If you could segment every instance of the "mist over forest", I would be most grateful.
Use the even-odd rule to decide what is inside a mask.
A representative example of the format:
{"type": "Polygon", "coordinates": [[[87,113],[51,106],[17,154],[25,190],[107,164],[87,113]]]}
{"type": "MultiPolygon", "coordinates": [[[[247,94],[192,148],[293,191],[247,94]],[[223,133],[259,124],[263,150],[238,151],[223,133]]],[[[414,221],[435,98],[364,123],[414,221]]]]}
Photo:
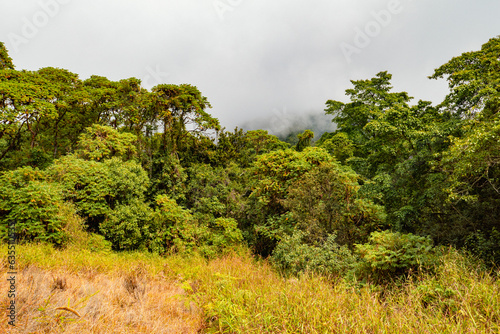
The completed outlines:
{"type": "Polygon", "coordinates": [[[297,135],[308,129],[314,132],[314,137],[313,141],[317,141],[325,132],[331,132],[335,131],[336,127],[331,118],[322,111],[320,112],[290,112],[285,108],[280,109],[282,110],[276,109],[266,117],[261,117],[251,121],[244,122],[241,126],[242,129],[247,130],[255,130],[260,129],[268,131],[271,134],[276,136],[281,140],[289,143],[295,145],[298,141],[297,135]]]}

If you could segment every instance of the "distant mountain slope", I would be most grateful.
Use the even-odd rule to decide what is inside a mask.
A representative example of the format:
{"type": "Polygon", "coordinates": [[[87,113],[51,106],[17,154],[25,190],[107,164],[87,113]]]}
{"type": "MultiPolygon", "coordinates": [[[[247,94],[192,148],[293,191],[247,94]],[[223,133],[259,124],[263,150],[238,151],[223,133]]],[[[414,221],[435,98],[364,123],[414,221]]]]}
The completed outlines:
{"type": "Polygon", "coordinates": [[[241,126],[245,130],[252,130],[261,129],[266,130],[271,134],[275,135],[281,140],[289,143],[295,145],[298,141],[297,135],[307,129],[311,130],[315,133],[314,141],[318,140],[324,132],[331,132],[336,129],[336,125],[331,121],[332,117],[321,112],[315,113],[306,113],[300,114],[288,112],[286,110],[276,111],[267,117],[257,119],[245,123],[241,126]]]}

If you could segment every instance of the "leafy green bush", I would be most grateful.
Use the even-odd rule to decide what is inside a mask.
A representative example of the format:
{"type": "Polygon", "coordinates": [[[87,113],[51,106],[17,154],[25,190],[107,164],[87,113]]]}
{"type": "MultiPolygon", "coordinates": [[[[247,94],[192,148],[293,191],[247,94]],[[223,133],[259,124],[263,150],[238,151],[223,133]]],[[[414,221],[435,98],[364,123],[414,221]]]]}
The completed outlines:
{"type": "Polygon", "coordinates": [[[145,229],[147,229],[147,224],[150,220],[152,211],[144,202],[138,199],[133,199],[126,204],[117,206],[100,225],[100,231],[112,244],[114,249],[119,250],[134,250],[144,248],[145,244],[145,229]]]}
{"type": "Polygon", "coordinates": [[[68,237],[63,228],[64,223],[59,214],[60,209],[63,205],[62,190],[57,184],[49,183],[43,180],[43,173],[39,170],[28,167],[24,167],[13,171],[6,172],[0,176],[0,234],[2,239],[6,240],[8,236],[8,226],[9,222],[16,222],[16,235],[19,241],[38,241],[49,242],[60,245],[66,242],[68,237]]]}
{"type": "Polygon", "coordinates": [[[176,201],[165,195],[159,195],[156,199],[156,203],[157,207],[152,216],[148,231],[148,236],[147,246],[151,251],[162,254],[168,251],[184,251],[192,249],[196,246],[196,241],[199,228],[196,222],[189,211],[184,209],[176,203],[176,201]]]}
{"type": "Polygon", "coordinates": [[[48,178],[63,185],[65,199],[73,202],[81,216],[85,218],[90,232],[99,232],[100,225],[119,205],[126,205],[136,199],[142,200],[149,183],[149,180],[146,173],[139,164],[133,161],[124,162],[116,157],[102,162],[82,160],[70,154],[58,160],[47,169],[48,178]]]}
{"type": "Polygon", "coordinates": [[[304,232],[297,230],[293,235],[284,237],[278,244],[272,255],[272,261],[278,268],[287,273],[294,274],[298,274],[304,272],[314,272],[327,275],[342,276],[347,273],[354,261],[354,257],[350,251],[346,246],[339,246],[336,242],[336,234],[329,235],[324,243],[320,243],[313,245],[305,243],[306,236],[304,232]]]}
{"type": "Polygon", "coordinates": [[[168,251],[173,252],[189,252],[197,250],[207,257],[212,257],[241,242],[243,239],[241,232],[238,228],[236,220],[229,218],[217,218],[208,223],[202,223],[193,217],[189,211],[181,207],[172,199],[165,195],[161,195],[156,198],[157,207],[152,216],[147,243],[148,248],[153,252],[164,253],[168,251]]]}
{"type": "Polygon", "coordinates": [[[236,220],[232,218],[218,218],[209,224],[208,229],[201,229],[205,232],[201,240],[201,242],[198,248],[201,254],[210,258],[222,254],[243,241],[243,237],[241,231],[238,227],[238,224],[236,220]]]}
{"type": "Polygon", "coordinates": [[[409,274],[413,272],[420,272],[426,269],[430,269],[435,262],[435,256],[433,256],[432,243],[429,237],[421,237],[411,234],[394,233],[389,231],[371,233],[368,244],[359,244],[355,245],[355,252],[361,259],[355,264],[351,273],[359,280],[367,281],[377,283],[386,283],[395,279],[409,274]]]}

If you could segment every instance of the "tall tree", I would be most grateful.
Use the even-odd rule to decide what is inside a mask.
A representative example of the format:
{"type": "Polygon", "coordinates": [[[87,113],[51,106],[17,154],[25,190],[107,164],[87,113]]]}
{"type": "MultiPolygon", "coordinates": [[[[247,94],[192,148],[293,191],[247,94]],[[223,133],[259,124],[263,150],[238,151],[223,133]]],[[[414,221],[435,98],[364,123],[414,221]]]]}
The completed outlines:
{"type": "Polygon", "coordinates": [[[451,92],[446,97],[444,101],[441,105],[452,112],[468,117],[472,117],[478,113],[485,110],[490,114],[494,114],[500,110],[500,36],[491,39],[482,46],[481,50],[463,53],[461,56],[455,57],[447,63],[438,68],[430,78],[434,79],[441,78],[446,78],[451,92]]]}
{"type": "Polygon", "coordinates": [[[163,126],[163,132],[162,136],[163,142],[163,149],[171,153],[175,153],[181,148],[183,140],[186,138],[188,132],[201,133],[211,129],[216,131],[220,130],[219,121],[208,114],[205,110],[211,106],[206,97],[202,96],[201,92],[194,86],[187,84],[176,85],[168,84],[162,84],[153,88],[153,103],[154,119],[160,122],[163,126]]]}

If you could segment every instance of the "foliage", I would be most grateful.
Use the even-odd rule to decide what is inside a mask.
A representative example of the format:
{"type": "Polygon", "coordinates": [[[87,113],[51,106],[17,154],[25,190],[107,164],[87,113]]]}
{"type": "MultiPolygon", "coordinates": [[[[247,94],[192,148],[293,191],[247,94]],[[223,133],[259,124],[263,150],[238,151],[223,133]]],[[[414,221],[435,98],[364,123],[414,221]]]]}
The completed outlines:
{"type": "Polygon", "coordinates": [[[246,202],[243,196],[246,191],[250,186],[245,178],[249,173],[233,163],[226,167],[215,167],[205,164],[199,164],[191,166],[186,172],[189,176],[186,185],[186,206],[192,209],[197,217],[202,220],[205,219],[225,217],[240,218],[244,213],[246,202]]]}
{"type": "Polygon", "coordinates": [[[7,69],[14,69],[14,64],[13,66],[12,60],[8,54],[8,52],[3,42],[0,42],[0,70],[7,69]]]}
{"type": "MultiPolygon", "coordinates": [[[[52,82],[39,73],[24,71],[20,72],[12,69],[4,69],[0,71],[0,116],[2,120],[0,124],[0,134],[2,141],[0,156],[0,162],[9,155],[12,155],[16,149],[26,148],[21,146],[21,141],[26,143],[28,147],[34,148],[39,139],[41,123],[46,120],[54,120],[57,116],[57,110],[55,105],[49,101],[56,99],[56,89],[52,82]]],[[[10,156],[13,159],[17,158],[10,156]]]]}
{"type": "Polygon", "coordinates": [[[339,132],[337,133],[324,133],[318,142],[316,146],[323,148],[335,157],[339,162],[345,162],[349,158],[353,157],[355,147],[353,143],[345,132],[339,132]]]}
{"type": "Polygon", "coordinates": [[[201,237],[200,243],[197,249],[203,256],[210,258],[214,258],[226,253],[241,244],[243,240],[243,236],[240,229],[239,230],[237,221],[231,218],[217,218],[208,225],[209,229],[203,230],[201,237]]]}
{"type": "Polygon", "coordinates": [[[464,248],[479,258],[483,259],[485,263],[493,265],[500,263],[500,233],[494,226],[490,231],[485,232],[478,230],[468,234],[465,239],[464,244],[464,248]]]}
{"type": "Polygon", "coordinates": [[[119,250],[132,250],[145,249],[147,230],[151,219],[152,211],[144,202],[136,198],[125,204],[118,205],[106,218],[99,226],[100,231],[112,244],[114,249],[119,250]]]}
{"type": "Polygon", "coordinates": [[[273,151],[278,150],[282,150],[288,148],[287,144],[281,141],[275,136],[270,134],[265,130],[252,130],[245,133],[245,138],[247,139],[251,154],[261,155],[273,151]]]}
{"type": "Polygon", "coordinates": [[[59,215],[63,224],[63,230],[67,237],[66,239],[66,243],[62,245],[65,248],[75,249],[80,251],[103,252],[110,252],[112,248],[111,242],[107,241],[103,235],[87,232],[84,219],[77,214],[75,206],[69,202],[64,202],[59,208],[59,215]]]}
{"type": "Polygon", "coordinates": [[[313,272],[332,277],[345,275],[355,260],[354,256],[346,246],[341,246],[337,244],[335,234],[329,234],[325,241],[321,243],[312,244],[308,241],[307,235],[299,230],[297,230],[290,236],[285,236],[278,244],[273,253],[271,260],[279,269],[286,273],[296,275],[302,273],[311,273],[313,272]]]}
{"type": "Polygon", "coordinates": [[[307,147],[311,146],[311,142],[314,137],[314,133],[310,130],[306,130],[302,133],[297,135],[298,139],[299,139],[295,147],[296,150],[300,152],[304,150],[307,147]]]}
{"type": "Polygon", "coordinates": [[[135,199],[142,200],[149,182],[146,172],[134,161],[124,162],[116,157],[102,162],[82,160],[72,155],[69,155],[57,160],[46,172],[50,180],[60,183],[64,188],[64,199],[74,203],[80,215],[85,218],[90,232],[98,232],[101,224],[118,206],[130,204],[135,199]]]}
{"type": "Polygon", "coordinates": [[[99,161],[104,159],[108,159],[116,156],[125,160],[129,159],[136,153],[136,148],[134,144],[137,139],[135,135],[128,133],[120,133],[114,129],[108,126],[103,126],[98,124],[94,124],[83,132],[79,137],[78,148],[76,151],[77,156],[86,160],[95,160],[99,161]]]}
{"type": "Polygon", "coordinates": [[[453,136],[449,150],[443,154],[442,162],[439,166],[448,178],[448,183],[444,189],[446,193],[446,206],[454,227],[449,234],[456,245],[464,246],[482,256],[485,260],[498,262],[499,245],[495,240],[495,234],[500,228],[498,217],[500,213],[500,185],[499,181],[500,161],[498,140],[500,133],[500,95],[499,76],[500,38],[496,37],[485,43],[479,51],[467,52],[451,60],[436,70],[432,78],[446,78],[451,92],[440,106],[462,117],[462,134],[453,136]]]}
{"type": "Polygon", "coordinates": [[[151,223],[149,226],[148,248],[154,252],[160,253],[171,252],[190,252],[197,250],[205,256],[211,257],[224,251],[224,249],[234,246],[243,240],[241,232],[238,228],[236,220],[229,218],[221,218],[213,219],[209,224],[196,220],[189,211],[181,207],[173,200],[164,195],[157,197],[156,201],[157,207],[155,211],[152,215],[151,223]]]}
{"type": "Polygon", "coordinates": [[[165,195],[161,195],[156,198],[156,203],[157,207],[153,214],[149,228],[148,243],[148,247],[151,251],[162,254],[170,250],[174,252],[179,251],[192,250],[196,245],[197,234],[199,233],[199,227],[189,211],[182,208],[172,199],[165,195]]]}
{"type": "MultiPolygon", "coordinates": [[[[474,121],[468,133],[462,138],[454,138],[452,147],[444,154],[442,165],[444,170],[448,173],[450,182],[446,190],[448,196],[447,203],[453,208],[454,218],[462,233],[461,242],[469,234],[473,235],[480,230],[487,231],[494,229],[500,230],[498,218],[500,214],[500,157],[499,153],[500,119],[496,116],[488,121],[474,121]]],[[[490,250],[496,253],[500,250],[497,245],[490,250]]]]}
{"type": "Polygon", "coordinates": [[[21,242],[26,242],[30,241],[37,242],[43,241],[61,245],[67,242],[68,236],[64,228],[64,222],[60,214],[61,207],[63,206],[62,189],[56,184],[45,182],[42,172],[27,166],[13,171],[3,173],[0,177],[0,224],[0,234],[3,241],[8,239],[8,229],[9,223],[15,223],[15,231],[17,240],[21,242]]]}
{"type": "Polygon", "coordinates": [[[156,196],[169,194],[168,195],[176,200],[185,200],[187,174],[185,167],[183,167],[178,157],[174,155],[167,155],[156,153],[152,157],[152,162],[150,168],[150,184],[146,196],[149,201],[153,201],[156,196]]]}
{"type": "Polygon", "coordinates": [[[260,254],[265,255],[270,254],[280,236],[266,228],[273,225],[270,221],[285,214],[289,211],[284,205],[284,201],[287,197],[289,188],[294,182],[307,172],[317,166],[325,162],[334,160],[327,152],[319,148],[306,148],[302,153],[291,149],[275,151],[259,156],[254,165],[255,184],[249,198],[249,216],[246,223],[250,230],[259,231],[257,235],[253,234],[253,238],[252,242],[260,254]],[[275,235],[272,239],[264,236],[262,232],[268,236],[275,235]]]}
{"type": "Polygon", "coordinates": [[[443,102],[436,106],[426,101],[413,102],[408,93],[394,91],[391,84],[392,76],[385,70],[366,80],[353,80],[351,88],[346,90],[348,102],[327,100],[325,111],[337,126],[335,132],[327,133],[312,147],[313,131],[300,132],[293,147],[264,130],[226,132],[207,111],[211,106],[206,97],[193,85],[160,84],[148,92],[137,77],[115,81],[96,75],[84,80],[68,70],[48,67],[36,71],[16,70],[4,46],[0,42],[0,171],[0,217],[4,236],[8,219],[18,219],[22,239],[74,246],[121,250],[148,250],[158,253],[199,251],[209,258],[223,253],[239,244],[248,243],[255,253],[279,259],[280,266],[292,272],[306,271],[341,272],[350,260],[339,263],[337,244],[352,250],[355,244],[362,259],[356,266],[359,277],[377,282],[385,282],[417,269],[412,261],[424,261],[413,252],[429,244],[415,235],[426,236],[439,245],[454,245],[468,250],[493,265],[499,263],[500,169],[500,87],[500,37],[495,37],[484,44],[480,50],[464,53],[436,69],[431,79],[445,78],[451,91],[443,102]],[[398,233],[392,234],[369,234],[388,228],[398,233]],[[385,263],[382,255],[385,251],[393,255],[385,263]]]}
{"type": "Polygon", "coordinates": [[[153,106],[154,118],[163,124],[163,132],[162,137],[164,149],[171,153],[176,153],[178,149],[182,149],[183,141],[187,134],[189,125],[194,127],[194,132],[202,132],[211,129],[216,130],[220,130],[220,125],[217,119],[209,115],[204,109],[211,107],[206,97],[202,96],[201,92],[194,86],[187,84],[178,85],[162,84],[152,88],[153,98],[153,106]]]}
{"type": "Polygon", "coordinates": [[[395,279],[401,276],[406,276],[412,273],[418,273],[431,268],[435,261],[432,250],[432,243],[430,239],[426,237],[421,237],[410,234],[395,233],[388,231],[372,233],[367,244],[357,244],[355,250],[356,254],[360,257],[360,261],[355,264],[353,273],[357,279],[364,280],[376,283],[385,283],[395,279]]]}
{"type": "Polygon", "coordinates": [[[339,166],[334,161],[322,164],[308,172],[290,186],[287,197],[283,202],[285,207],[289,209],[297,223],[296,227],[306,232],[311,242],[325,240],[328,235],[336,233],[340,244],[352,247],[355,242],[362,242],[366,240],[371,232],[378,229],[383,225],[385,217],[382,207],[376,206],[370,201],[358,195],[359,187],[357,182],[358,176],[351,169],[339,166]]]}
{"type": "Polygon", "coordinates": [[[488,114],[492,114],[498,112],[498,103],[500,100],[500,62],[499,56],[500,52],[500,36],[491,39],[481,47],[481,50],[477,51],[466,52],[459,56],[455,57],[445,64],[438,68],[430,78],[434,79],[441,78],[446,78],[451,92],[446,97],[441,106],[446,107],[449,111],[465,117],[469,117],[473,118],[479,112],[484,111],[488,114]]]}

